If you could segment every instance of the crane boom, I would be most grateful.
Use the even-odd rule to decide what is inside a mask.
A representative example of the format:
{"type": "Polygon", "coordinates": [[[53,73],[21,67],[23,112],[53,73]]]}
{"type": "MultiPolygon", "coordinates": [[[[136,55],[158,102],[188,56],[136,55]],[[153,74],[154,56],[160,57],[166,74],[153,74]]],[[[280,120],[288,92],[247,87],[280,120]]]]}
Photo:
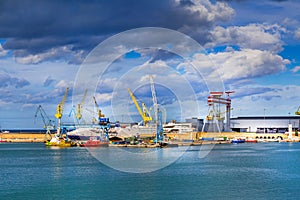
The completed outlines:
{"type": "Polygon", "coordinates": [[[153,76],[150,75],[149,78],[150,76],[150,83],[152,95],[153,104],[154,108],[155,118],[156,123],[158,120],[158,106],[156,94],[154,85],[153,76]]]}
{"type": "Polygon", "coordinates": [[[60,138],[62,138],[61,131],[61,120],[63,113],[63,109],[67,96],[69,89],[68,87],[67,87],[63,97],[61,101],[57,106],[55,117],[58,119],[57,134],[60,138]]]}
{"type": "Polygon", "coordinates": [[[103,115],[101,110],[102,109],[100,109],[95,97],[94,95],[93,97],[94,101],[96,109],[97,109],[98,117],[99,119],[106,116],[104,114],[103,115]]]}
{"type": "Polygon", "coordinates": [[[101,110],[102,109],[100,109],[95,97],[94,95],[93,97],[94,101],[97,111],[98,115],[99,125],[107,125],[111,122],[109,122],[109,118],[107,117],[105,117],[104,113],[103,115],[101,110]]]}
{"type": "Polygon", "coordinates": [[[39,105],[36,111],[35,115],[35,119],[37,118],[39,113],[40,113],[40,115],[42,119],[44,126],[44,128],[50,127],[54,127],[55,126],[51,123],[54,121],[50,120],[50,119],[43,108],[41,107],[43,106],[39,105]]]}
{"type": "Polygon", "coordinates": [[[62,118],[63,108],[64,105],[66,100],[69,89],[68,87],[67,87],[63,97],[61,101],[57,106],[55,117],[58,119],[61,119],[62,118]]]}
{"type": "Polygon", "coordinates": [[[81,109],[83,104],[84,104],[87,94],[87,89],[86,89],[82,99],[81,101],[77,106],[76,118],[79,120],[82,118],[81,109]]]}
{"type": "Polygon", "coordinates": [[[46,129],[45,140],[46,142],[49,135],[50,139],[49,139],[50,141],[52,137],[51,133],[51,129],[52,131],[55,127],[55,125],[54,125],[52,120],[50,120],[50,119],[43,108],[41,107],[43,106],[39,105],[36,111],[35,116],[35,120],[40,112],[40,114],[42,119],[42,120],[44,124],[44,128],[46,129]]]}
{"type": "Polygon", "coordinates": [[[163,140],[163,132],[162,119],[161,112],[159,110],[157,100],[155,88],[154,83],[153,76],[149,75],[150,81],[151,90],[152,94],[152,97],[154,109],[155,118],[156,128],[156,143],[158,142],[162,142],[163,140]]]}
{"type": "Polygon", "coordinates": [[[300,115],[300,105],[295,113],[296,115],[300,115]]]}
{"type": "Polygon", "coordinates": [[[134,95],[133,96],[133,92],[129,89],[131,88],[128,88],[128,91],[136,107],[144,122],[144,125],[147,125],[149,121],[152,121],[152,117],[149,114],[148,109],[146,109],[146,105],[143,103],[142,102],[143,112],[139,105],[134,95]],[[148,113],[148,117],[147,115],[148,113]]]}

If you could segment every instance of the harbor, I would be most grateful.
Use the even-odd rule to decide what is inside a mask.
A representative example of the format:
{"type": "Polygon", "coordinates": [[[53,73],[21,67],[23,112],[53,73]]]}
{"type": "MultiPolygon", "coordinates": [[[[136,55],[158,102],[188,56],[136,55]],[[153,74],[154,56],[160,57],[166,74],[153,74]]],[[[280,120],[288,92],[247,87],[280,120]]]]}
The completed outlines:
{"type": "MultiPolygon", "coordinates": [[[[179,135],[176,140],[171,140],[171,142],[180,145],[178,146],[185,145],[210,144],[211,143],[230,143],[232,139],[237,138],[241,138],[246,139],[250,138],[255,139],[259,142],[299,142],[299,137],[293,135],[292,139],[288,139],[288,134],[270,134],[248,133],[236,133],[232,132],[214,133],[201,133],[196,132],[194,133],[188,133],[179,135]]],[[[2,142],[17,143],[45,143],[47,140],[44,133],[1,133],[0,135],[2,142]]],[[[114,142],[115,144],[111,141],[109,146],[116,146],[120,147],[128,145],[126,144],[118,144],[118,142],[114,142]]],[[[147,140],[150,137],[154,138],[156,136],[153,134],[149,134],[144,136],[147,140]]],[[[52,134],[52,137],[55,137],[55,134],[52,134]]],[[[175,134],[172,134],[171,137],[174,137],[175,134]]],[[[130,142],[127,143],[130,145],[130,142]]]]}
{"type": "Polygon", "coordinates": [[[95,115],[91,123],[81,122],[85,117],[86,112],[83,112],[88,90],[86,89],[83,95],[80,103],[70,111],[69,117],[74,113],[73,118],[76,123],[69,124],[62,122],[64,107],[70,88],[66,88],[63,96],[56,109],[55,117],[58,124],[54,124],[41,105],[38,106],[35,116],[36,118],[40,115],[44,124],[44,129],[28,130],[9,130],[1,131],[1,143],[8,142],[43,142],[47,146],[70,147],[118,147],[141,148],[173,147],[184,146],[193,146],[205,144],[225,144],[250,142],[254,143],[261,142],[299,142],[298,132],[300,125],[300,116],[299,107],[294,117],[262,117],[257,117],[231,118],[230,113],[232,109],[230,95],[235,91],[215,92],[210,92],[207,98],[208,113],[205,119],[192,118],[185,121],[187,122],[177,122],[174,119],[167,123],[163,119],[163,115],[167,115],[167,113],[163,113],[157,101],[155,85],[153,78],[150,74],[149,79],[153,103],[151,112],[145,103],[138,101],[134,93],[128,87],[128,93],[138,112],[142,121],[138,123],[110,122],[109,117],[105,116],[100,107],[95,96],[93,96],[93,102],[96,109],[95,115]],[[255,128],[255,132],[250,131],[255,128]]]}
{"type": "MultiPolygon", "coordinates": [[[[84,148],[46,148],[43,143],[5,143],[0,145],[1,162],[0,167],[2,177],[1,186],[1,197],[7,199],[51,199],[55,198],[76,199],[121,199],[125,197],[131,199],[139,199],[143,196],[148,199],[160,199],[164,198],[177,199],[221,199],[225,197],[232,199],[238,198],[247,199],[262,199],[267,197],[271,199],[294,199],[299,196],[299,170],[300,161],[299,157],[300,143],[247,143],[239,145],[215,145],[208,156],[200,159],[199,154],[203,151],[200,146],[191,146],[180,159],[167,167],[151,173],[126,173],[106,166],[98,161],[84,148]],[[241,185],[241,177],[246,178],[241,185]],[[162,186],[169,189],[161,190],[162,186]],[[180,191],[188,191],[188,193],[180,191]]],[[[175,150],[172,148],[161,148],[158,154],[162,155],[175,150]]],[[[137,152],[141,149],[130,149],[130,151],[137,152]]],[[[128,162],[132,162],[131,158],[127,155],[128,162]]],[[[114,152],[115,148],[105,148],[114,152]]],[[[162,156],[160,163],[164,161],[162,156]]]]}
{"type": "Polygon", "coordinates": [[[44,125],[43,134],[41,134],[41,129],[34,133],[10,131],[2,131],[1,136],[1,142],[44,142],[46,146],[71,147],[81,146],[82,147],[118,147],[141,148],[173,147],[184,146],[190,146],[206,144],[224,144],[250,142],[254,143],[261,142],[299,142],[298,132],[300,125],[299,107],[294,117],[271,117],[267,116],[255,118],[255,117],[231,118],[232,105],[231,96],[235,91],[213,92],[209,92],[207,99],[208,114],[204,119],[194,118],[186,119],[186,122],[177,122],[175,119],[168,122],[163,117],[167,115],[167,111],[161,107],[157,100],[154,78],[152,75],[148,75],[149,86],[151,93],[152,105],[147,105],[142,101],[140,101],[134,92],[128,87],[128,97],[130,97],[134,106],[142,121],[126,123],[118,121],[111,122],[109,117],[104,114],[99,105],[95,93],[92,97],[87,88],[82,95],[81,100],[76,106],[72,106],[69,116],[73,118],[74,123],[67,123],[61,120],[64,114],[65,103],[69,95],[69,88],[67,87],[59,103],[57,104],[55,116],[57,123],[49,117],[42,105],[39,105],[36,111],[35,117],[40,116],[44,125]],[[96,111],[94,113],[86,104],[87,98],[92,99],[92,105],[96,111]],[[88,123],[86,116],[93,116],[88,123]]]}

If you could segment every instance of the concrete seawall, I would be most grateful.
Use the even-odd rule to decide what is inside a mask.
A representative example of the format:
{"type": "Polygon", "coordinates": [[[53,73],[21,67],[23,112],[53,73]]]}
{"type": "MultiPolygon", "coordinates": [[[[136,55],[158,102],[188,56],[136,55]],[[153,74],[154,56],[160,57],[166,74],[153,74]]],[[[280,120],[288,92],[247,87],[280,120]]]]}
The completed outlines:
{"type": "Polygon", "coordinates": [[[27,133],[1,133],[0,136],[1,139],[6,141],[7,142],[44,142],[45,140],[45,134],[27,133]]]}
{"type": "MultiPolygon", "coordinates": [[[[166,134],[167,137],[172,140],[192,140],[196,141],[199,140],[204,137],[205,138],[218,138],[225,137],[229,139],[240,137],[243,138],[264,139],[276,139],[281,136],[281,139],[287,139],[289,135],[283,134],[269,134],[253,133],[249,133],[227,132],[210,133],[196,132],[189,132],[191,133],[177,134],[166,134]]],[[[1,132],[0,137],[2,140],[6,140],[8,142],[44,142],[46,139],[45,134],[37,133],[2,133],[1,132]]],[[[141,138],[146,137],[153,137],[156,135],[154,134],[140,134],[141,138]]],[[[48,138],[49,140],[49,134],[48,136],[47,140],[48,138]]]]}

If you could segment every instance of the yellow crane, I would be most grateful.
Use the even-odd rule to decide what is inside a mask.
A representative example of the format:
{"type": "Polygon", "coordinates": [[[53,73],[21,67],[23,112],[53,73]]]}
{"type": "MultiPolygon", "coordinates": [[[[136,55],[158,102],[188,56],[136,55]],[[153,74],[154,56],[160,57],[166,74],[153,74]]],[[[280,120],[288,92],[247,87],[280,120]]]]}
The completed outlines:
{"type": "Polygon", "coordinates": [[[140,107],[134,95],[133,96],[133,92],[129,89],[131,88],[128,88],[128,91],[136,107],[144,122],[145,127],[147,125],[149,121],[152,121],[152,117],[151,117],[149,112],[145,104],[146,103],[142,103],[142,110],[140,107]]]}
{"type": "Polygon", "coordinates": [[[82,107],[85,101],[87,94],[87,89],[86,89],[83,97],[82,100],[77,106],[76,118],[79,120],[82,118],[82,114],[81,113],[82,107]]]}
{"type": "Polygon", "coordinates": [[[300,115],[300,105],[295,113],[296,115],[300,115]]]}
{"type": "Polygon", "coordinates": [[[96,109],[97,109],[98,117],[98,121],[99,125],[108,125],[109,123],[109,118],[107,117],[105,117],[104,113],[103,115],[101,110],[102,109],[100,109],[95,97],[96,96],[93,96],[96,109]]]}
{"type": "Polygon", "coordinates": [[[56,112],[55,116],[58,120],[57,135],[60,135],[61,133],[61,120],[63,113],[63,109],[67,96],[69,89],[68,87],[67,87],[63,97],[59,104],[57,105],[56,112]]]}
{"type": "Polygon", "coordinates": [[[105,117],[104,113],[103,115],[101,110],[102,109],[100,109],[95,97],[96,96],[93,96],[94,102],[98,115],[98,117],[99,119],[105,117]]]}

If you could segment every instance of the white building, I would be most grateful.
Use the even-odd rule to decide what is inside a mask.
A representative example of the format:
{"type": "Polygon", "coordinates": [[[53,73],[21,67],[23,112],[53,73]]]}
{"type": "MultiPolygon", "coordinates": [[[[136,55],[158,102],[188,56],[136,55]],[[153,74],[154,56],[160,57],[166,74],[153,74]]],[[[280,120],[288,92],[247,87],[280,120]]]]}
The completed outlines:
{"type": "Polygon", "coordinates": [[[300,130],[300,116],[252,116],[250,117],[241,117],[231,118],[231,126],[232,131],[242,132],[246,132],[275,133],[284,133],[288,131],[288,124],[292,124],[293,130],[293,131],[298,130],[300,130]]]}

